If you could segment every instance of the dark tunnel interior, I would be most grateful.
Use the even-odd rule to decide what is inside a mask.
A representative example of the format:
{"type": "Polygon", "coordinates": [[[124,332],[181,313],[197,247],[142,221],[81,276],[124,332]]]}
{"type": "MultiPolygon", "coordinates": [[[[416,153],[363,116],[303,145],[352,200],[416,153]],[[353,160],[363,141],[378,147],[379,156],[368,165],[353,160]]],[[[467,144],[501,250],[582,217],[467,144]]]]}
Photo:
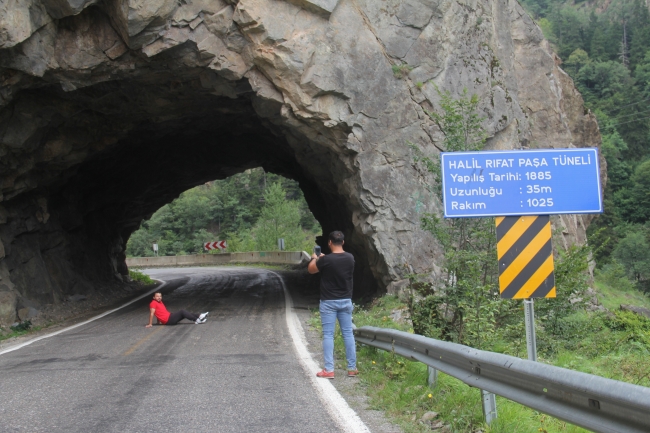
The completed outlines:
{"type": "MultiPolygon", "coordinates": [[[[31,183],[36,185],[9,202],[28,215],[45,200],[49,217],[41,230],[19,232],[20,217],[0,232],[5,245],[33,245],[43,259],[44,270],[17,254],[7,254],[7,261],[22,296],[39,303],[52,303],[69,295],[89,290],[93,281],[114,279],[129,273],[125,264],[126,241],[143,220],[184,191],[208,181],[223,179],[250,168],[258,167],[297,181],[313,214],[326,234],[333,230],[342,230],[346,235],[346,248],[356,256],[355,298],[367,298],[379,288],[368,264],[366,245],[358,236],[353,236],[352,213],[344,198],[338,194],[333,174],[337,161],[320,148],[317,152],[306,137],[295,137],[291,146],[284,132],[258,113],[275,109],[257,99],[247,80],[231,83],[224,80],[225,95],[215,94],[213,81],[207,90],[205,80],[220,80],[215,76],[205,77],[205,70],[165,71],[129,80],[109,81],[69,92],[53,86],[22,92],[13,110],[29,111],[38,121],[39,130],[33,148],[52,154],[34,166],[31,183]]],[[[326,253],[326,239],[317,240],[326,253]]]]}

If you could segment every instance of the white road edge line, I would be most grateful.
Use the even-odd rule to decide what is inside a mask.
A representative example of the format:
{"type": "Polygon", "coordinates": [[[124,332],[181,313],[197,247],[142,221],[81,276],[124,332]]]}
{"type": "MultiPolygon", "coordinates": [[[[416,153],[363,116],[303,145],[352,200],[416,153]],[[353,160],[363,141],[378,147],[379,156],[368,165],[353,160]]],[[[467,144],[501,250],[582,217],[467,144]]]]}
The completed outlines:
{"type": "MultiPolygon", "coordinates": [[[[307,350],[304,332],[297,316],[293,310],[293,302],[281,276],[272,271],[268,271],[280,280],[285,297],[285,312],[287,324],[300,363],[315,389],[319,392],[319,396],[330,415],[345,433],[371,433],[367,426],[328,380],[318,379],[315,375],[318,370],[318,366],[307,350]]],[[[1,355],[20,349],[41,340],[55,336],[95,321],[123,308],[159,290],[168,283],[163,281],[163,284],[140,296],[112,310],[103,313],[90,319],[52,333],[44,335],[0,351],[1,355]]]]}
{"type": "Polygon", "coordinates": [[[369,429],[329,380],[316,378],[316,372],[319,370],[318,365],[313,359],[308,351],[303,328],[298,318],[293,309],[293,302],[281,276],[272,271],[268,271],[280,280],[285,296],[285,311],[287,324],[298,358],[303,369],[310,380],[312,385],[316,390],[320,398],[330,415],[344,432],[349,433],[371,433],[369,429]]]}
{"type": "Polygon", "coordinates": [[[49,334],[44,335],[8,348],[0,351],[0,355],[1,355],[20,349],[41,340],[52,337],[71,330],[82,326],[104,317],[129,305],[137,301],[158,291],[168,283],[157,279],[163,284],[140,296],[112,310],[103,313],[90,319],[49,334]]]}

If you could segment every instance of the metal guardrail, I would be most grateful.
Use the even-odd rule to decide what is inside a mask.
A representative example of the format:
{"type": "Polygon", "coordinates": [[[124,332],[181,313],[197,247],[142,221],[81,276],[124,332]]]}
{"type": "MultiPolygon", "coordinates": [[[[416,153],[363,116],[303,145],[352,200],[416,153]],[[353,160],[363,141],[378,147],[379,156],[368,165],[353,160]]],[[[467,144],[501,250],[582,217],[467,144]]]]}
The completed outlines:
{"type": "Polygon", "coordinates": [[[467,346],[446,342],[395,330],[366,326],[354,330],[356,340],[361,343],[398,354],[406,358],[421,362],[456,378],[473,387],[481,389],[484,411],[486,411],[486,393],[493,393],[573,424],[598,432],[608,433],[637,432],[650,432],[650,388],[640,386],[501,354],[474,349],[467,346]]]}

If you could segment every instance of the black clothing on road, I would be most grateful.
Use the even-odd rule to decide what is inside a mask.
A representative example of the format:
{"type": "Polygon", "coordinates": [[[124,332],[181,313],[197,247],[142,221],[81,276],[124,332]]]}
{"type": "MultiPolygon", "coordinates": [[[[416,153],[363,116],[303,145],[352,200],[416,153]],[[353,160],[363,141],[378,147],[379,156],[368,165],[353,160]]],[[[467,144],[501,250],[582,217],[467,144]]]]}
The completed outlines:
{"type": "Polygon", "coordinates": [[[171,314],[166,324],[164,325],[176,325],[180,320],[185,319],[190,320],[195,322],[199,317],[197,314],[191,313],[184,310],[179,310],[171,314]]]}
{"type": "Polygon", "coordinates": [[[353,276],[355,261],[353,255],[347,252],[341,253],[333,253],[320,257],[316,262],[316,266],[321,274],[320,300],[326,300],[352,299],[353,290],[353,276]]]}

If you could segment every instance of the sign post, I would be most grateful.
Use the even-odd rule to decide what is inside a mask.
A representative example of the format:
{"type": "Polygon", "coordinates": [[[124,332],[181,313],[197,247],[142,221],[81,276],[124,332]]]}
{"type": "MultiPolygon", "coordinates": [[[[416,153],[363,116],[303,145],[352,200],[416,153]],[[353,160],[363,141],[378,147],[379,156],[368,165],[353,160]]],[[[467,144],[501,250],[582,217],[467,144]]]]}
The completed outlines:
{"type": "Polygon", "coordinates": [[[496,217],[497,249],[499,264],[499,277],[501,297],[509,299],[524,299],[525,324],[528,360],[537,361],[535,328],[534,323],[534,303],[533,298],[556,298],[556,293],[553,258],[551,240],[552,235],[549,215],[540,216],[506,217],[496,217]]]}
{"type": "Polygon", "coordinates": [[[536,339],[534,317],[534,301],[531,297],[530,299],[524,299],[525,325],[526,331],[527,351],[528,359],[532,361],[537,361],[536,343],[536,339]]]}
{"type": "Polygon", "coordinates": [[[154,242],[153,247],[154,254],[157,258],[158,254],[158,244],[156,243],[155,244],[154,242]]]}
{"type": "MultiPolygon", "coordinates": [[[[549,215],[560,214],[603,213],[598,152],[597,148],[574,148],[570,149],[551,149],[502,151],[442,152],[441,157],[444,216],[450,218],[495,217],[501,299],[523,299],[525,318],[528,360],[537,361],[533,298],[556,297],[553,257],[551,239],[552,235],[549,215]]],[[[487,424],[497,417],[495,395],[482,390],[483,410],[487,424]]]]}

